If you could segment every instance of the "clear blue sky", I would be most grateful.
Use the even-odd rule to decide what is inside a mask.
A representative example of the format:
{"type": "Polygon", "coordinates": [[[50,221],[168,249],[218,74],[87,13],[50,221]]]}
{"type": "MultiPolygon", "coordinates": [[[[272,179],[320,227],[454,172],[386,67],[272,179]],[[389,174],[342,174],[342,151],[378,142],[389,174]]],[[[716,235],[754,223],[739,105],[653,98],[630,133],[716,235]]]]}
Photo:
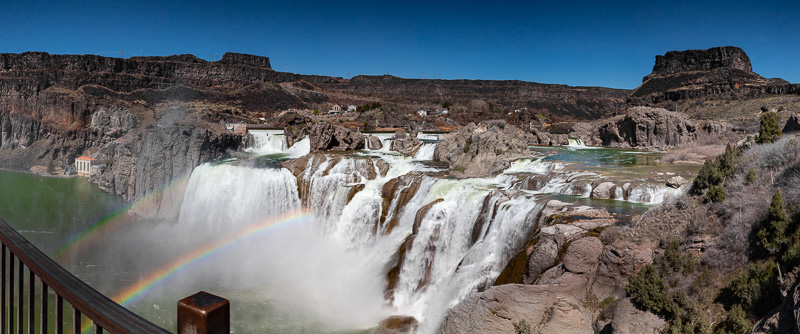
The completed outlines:
{"type": "Polygon", "coordinates": [[[511,2],[505,1],[455,2],[409,1],[387,3],[381,2],[316,1],[238,2],[228,0],[206,1],[36,1],[0,0],[0,52],[44,51],[57,54],[94,54],[117,57],[124,48],[126,55],[164,55],[190,53],[205,59],[229,51],[269,56],[274,69],[295,73],[328,75],[389,74],[412,78],[515,79],[545,83],[623,88],[635,88],[652,68],[655,55],[670,51],[732,45],[742,47],[750,57],[755,71],[766,77],[780,77],[797,84],[800,80],[800,1],[639,1],[623,2],[583,1],[511,2]]]}

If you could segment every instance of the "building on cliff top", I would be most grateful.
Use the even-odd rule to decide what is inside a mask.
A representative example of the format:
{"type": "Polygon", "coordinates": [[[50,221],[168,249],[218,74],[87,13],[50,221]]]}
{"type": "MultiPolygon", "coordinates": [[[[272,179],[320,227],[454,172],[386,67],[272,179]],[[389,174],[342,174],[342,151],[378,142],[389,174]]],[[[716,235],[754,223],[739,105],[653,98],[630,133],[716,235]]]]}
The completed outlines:
{"type": "Polygon", "coordinates": [[[95,159],[89,156],[81,156],[75,159],[75,169],[79,176],[90,176],[92,169],[92,163],[95,159]]]}
{"type": "Polygon", "coordinates": [[[337,104],[333,106],[331,110],[328,111],[328,114],[341,114],[342,112],[342,108],[337,104]]]}
{"type": "Polygon", "coordinates": [[[236,134],[245,135],[247,134],[247,124],[241,123],[226,123],[226,129],[236,134]]]}

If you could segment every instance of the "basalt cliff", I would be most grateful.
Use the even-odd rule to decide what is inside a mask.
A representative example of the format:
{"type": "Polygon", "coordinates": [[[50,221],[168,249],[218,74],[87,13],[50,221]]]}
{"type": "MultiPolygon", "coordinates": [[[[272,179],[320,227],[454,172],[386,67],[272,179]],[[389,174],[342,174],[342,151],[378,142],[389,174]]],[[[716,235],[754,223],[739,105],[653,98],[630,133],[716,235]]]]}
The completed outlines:
{"type": "Polygon", "coordinates": [[[781,79],[767,79],[753,72],[750,60],[746,53],[738,47],[728,46],[699,50],[672,51],[656,56],[655,64],[651,73],[643,78],[643,83],[631,92],[627,102],[637,105],[661,105],[666,106],[677,101],[710,97],[717,97],[725,99],[738,98],[754,98],[778,94],[800,94],[800,85],[790,83],[781,79]]]}

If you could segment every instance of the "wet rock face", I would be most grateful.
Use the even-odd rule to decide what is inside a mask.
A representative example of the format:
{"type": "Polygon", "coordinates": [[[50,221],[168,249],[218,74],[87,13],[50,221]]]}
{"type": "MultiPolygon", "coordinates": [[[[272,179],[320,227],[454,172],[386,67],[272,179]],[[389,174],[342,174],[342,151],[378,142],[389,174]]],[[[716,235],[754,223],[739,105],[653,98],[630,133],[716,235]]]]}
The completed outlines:
{"type": "Polygon", "coordinates": [[[382,334],[411,334],[415,333],[419,323],[414,317],[408,316],[404,316],[394,315],[396,316],[391,316],[381,321],[379,324],[377,333],[382,334]]]}
{"type": "Polygon", "coordinates": [[[748,72],[752,72],[752,66],[749,58],[745,52],[740,48],[732,46],[718,47],[702,50],[669,51],[664,55],[657,55],[651,76],[676,73],[680,72],[701,71],[708,71],[719,68],[730,68],[748,72]]]}
{"type": "Polygon", "coordinates": [[[679,145],[696,140],[697,136],[697,128],[687,115],[681,113],[668,111],[662,108],[634,107],[629,110],[627,114],[615,117],[600,126],[598,130],[600,139],[604,146],[619,147],[663,147],[679,145]]]}

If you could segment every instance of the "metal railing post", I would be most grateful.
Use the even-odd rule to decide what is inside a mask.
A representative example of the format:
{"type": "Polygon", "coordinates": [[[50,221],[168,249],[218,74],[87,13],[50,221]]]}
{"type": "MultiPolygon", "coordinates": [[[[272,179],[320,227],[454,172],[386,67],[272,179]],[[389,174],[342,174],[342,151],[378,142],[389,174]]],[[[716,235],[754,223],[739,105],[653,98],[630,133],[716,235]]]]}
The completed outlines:
{"type": "Polygon", "coordinates": [[[202,291],[185,298],[178,302],[178,334],[230,334],[230,304],[227,299],[202,291]]]}

